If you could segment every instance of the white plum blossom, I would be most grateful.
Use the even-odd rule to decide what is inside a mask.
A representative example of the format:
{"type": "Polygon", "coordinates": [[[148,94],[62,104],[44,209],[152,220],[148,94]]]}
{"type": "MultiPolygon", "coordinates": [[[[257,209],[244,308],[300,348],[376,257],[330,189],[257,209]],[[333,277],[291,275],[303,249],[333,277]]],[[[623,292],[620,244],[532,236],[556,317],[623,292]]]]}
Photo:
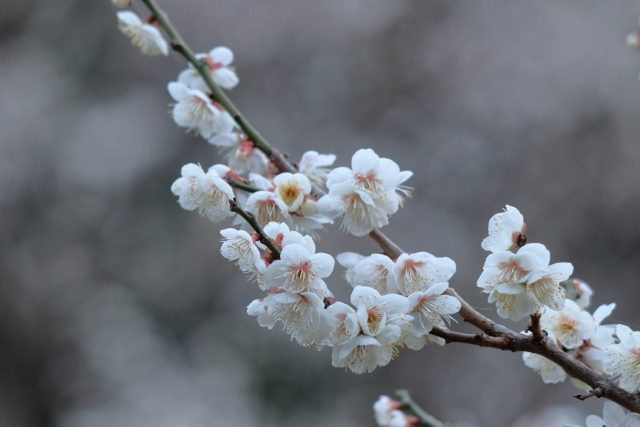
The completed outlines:
{"type": "MultiPolygon", "coordinates": [[[[537,307],[531,300],[537,301],[536,297],[528,295],[526,282],[533,271],[544,269],[548,266],[550,258],[549,251],[541,244],[533,243],[521,247],[516,254],[509,251],[494,252],[488,256],[483,267],[483,272],[477,282],[477,286],[483,289],[483,293],[490,293],[488,303],[496,302],[498,315],[503,318],[510,318],[517,321],[536,311],[537,307]]],[[[552,288],[544,283],[540,290],[545,291],[552,288]]],[[[542,296],[547,292],[541,292],[542,296]]]]}
{"type": "Polygon", "coordinates": [[[414,174],[410,171],[401,171],[396,163],[389,159],[380,157],[371,149],[360,149],[353,155],[351,164],[352,168],[340,167],[333,170],[328,174],[326,184],[329,189],[336,185],[343,183],[351,183],[357,190],[365,191],[373,197],[389,203],[396,208],[390,214],[395,212],[402,198],[398,192],[408,194],[408,189],[400,185],[414,174]]]}
{"type": "Polygon", "coordinates": [[[393,411],[398,410],[402,408],[402,403],[394,400],[385,395],[381,395],[378,399],[373,405],[374,417],[379,427],[383,427],[388,426],[391,420],[393,411]]]}
{"type": "Polygon", "coordinates": [[[570,300],[566,300],[564,308],[560,311],[545,311],[541,317],[541,327],[554,335],[558,342],[568,349],[574,349],[581,346],[585,341],[592,337],[595,331],[595,327],[593,318],[589,313],[582,311],[576,303],[570,300]]]}
{"type": "MultiPolygon", "coordinates": [[[[130,11],[121,11],[117,12],[118,26],[121,32],[131,39],[132,44],[140,48],[142,53],[151,56],[160,55],[169,56],[169,47],[158,28],[148,23],[143,22],[136,14],[130,11]]],[[[122,7],[117,4],[114,2],[118,7],[122,7]]],[[[122,4],[122,1],[117,2],[122,4]]]]}
{"type": "Polygon", "coordinates": [[[415,292],[425,291],[431,286],[437,283],[447,282],[452,277],[456,270],[456,265],[454,261],[447,257],[436,257],[426,252],[418,252],[409,255],[404,253],[396,260],[393,271],[399,291],[404,295],[408,296],[415,292]]]}
{"type": "Polygon", "coordinates": [[[363,255],[352,252],[345,252],[337,255],[336,259],[339,264],[346,269],[344,277],[348,284],[354,287],[357,285],[354,278],[354,268],[358,262],[365,258],[363,255]]]}
{"type": "Polygon", "coordinates": [[[353,273],[352,280],[355,285],[359,285],[371,287],[377,290],[382,295],[394,293],[398,293],[398,289],[395,277],[393,273],[394,263],[390,258],[385,255],[379,254],[372,254],[371,256],[361,259],[353,268],[353,273]]]}
{"type": "Polygon", "coordinates": [[[355,373],[371,372],[378,366],[386,366],[397,353],[396,347],[407,334],[412,317],[406,314],[408,309],[408,303],[406,297],[391,294],[382,296],[372,288],[356,286],[351,294],[351,303],[357,308],[356,312],[361,333],[353,339],[341,344],[333,344],[332,365],[336,367],[346,367],[355,373]]]}
{"type": "Polygon", "coordinates": [[[388,159],[379,158],[372,149],[357,150],[352,159],[352,169],[341,167],[334,169],[328,174],[326,184],[330,192],[318,201],[318,208],[320,212],[330,217],[342,216],[343,220],[341,227],[345,231],[357,236],[363,236],[375,229],[388,224],[388,215],[394,214],[403,200],[399,192],[408,194],[408,189],[400,185],[413,174],[409,171],[400,171],[396,163],[388,159]]]}
{"type": "Polygon", "coordinates": [[[615,327],[611,325],[601,325],[601,322],[612,313],[616,306],[615,302],[607,305],[602,305],[596,309],[592,316],[594,321],[595,330],[593,335],[589,338],[590,345],[602,349],[606,348],[615,343],[613,336],[615,332],[615,327]]]}
{"type": "Polygon", "coordinates": [[[488,251],[494,252],[505,251],[509,251],[517,246],[522,246],[526,241],[524,234],[526,230],[526,226],[522,215],[517,208],[507,205],[505,211],[494,215],[490,220],[488,226],[488,236],[482,241],[482,248],[488,251]]]}
{"type": "Polygon", "coordinates": [[[304,153],[299,164],[299,172],[307,176],[310,180],[319,185],[324,185],[329,171],[327,167],[332,166],[336,159],[335,154],[320,154],[316,151],[311,150],[304,153]]]}
{"type": "Polygon", "coordinates": [[[527,352],[523,352],[522,358],[526,366],[533,369],[536,372],[540,374],[542,379],[545,384],[553,384],[565,381],[567,374],[561,367],[543,356],[536,354],[527,352]]]}
{"type": "Polygon", "coordinates": [[[561,284],[565,292],[566,298],[574,301],[583,309],[587,308],[590,304],[593,291],[591,287],[587,283],[580,279],[573,279],[565,281],[561,284]]]}
{"type": "MultiPolygon", "coordinates": [[[[221,46],[213,49],[208,53],[199,53],[195,56],[206,63],[209,72],[214,82],[219,86],[226,89],[232,89],[240,82],[233,68],[228,66],[233,62],[234,57],[233,52],[227,47],[221,46]]],[[[200,90],[204,92],[210,92],[209,88],[196,69],[189,63],[189,68],[181,72],[178,77],[178,81],[194,89],[200,90]]]]}
{"type": "Polygon", "coordinates": [[[276,187],[274,191],[286,204],[289,212],[297,212],[305,200],[305,196],[309,195],[311,190],[311,185],[309,179],[304,175],[300,173],[296,173],[294,174],[285,172],[278,175],[274,178],[273,183],[276,187]]]}
{"type": "Polygon", "coordinates": [[[410,313],[413,317],[413,332],[417,335],[424,335],[430,332],[434,326],[446,330],[448,324],[452,319],[450,315],[459,312],[461,305],[460,301],[456,297],[441,294],[448,288],[448,283],[439,283],[432,286],[425,291],[415,292],[408,296],[408,300],[410,313]]]}
{"type": "Polygon", "coordinates": [[[244,210],[253,214],[258,224],[262,227],[270,222],[287,223],[291,223],[287,205],[275,193],[268,191],[259,191],[250,195],[246,203],[244,210]]]}
{"type": "Polygon", "coordinates": [[[361,330],[356,311],[351,307],[341,302],[336,302],[325,309],[329,318],[329,322],[331,329],[324,343],[331,345],[346,343],[356,338],[359,334],[361,330]]]}
{"type": "Polygon", "coordinates": [[[256,266],[256,264],[260,258],[260,253],[258,248],[255,244],[258,237],[254,232],[252,236],[247,232],[243,230],[238,230],[231,228],[220,230],[221,235],[225,238],[221,248],[221,253],[227,260],[237,260],[237,264],[243,272],[251,272],[256,266]]]}
{"type": "Polygon", "coordinates": [[[621,341],[617,344],[607,347],[603,356],[603,360],[605,367],[610,374],[618,377],[619,381],[619,386],[623,389],[633,393],[637,392],[640,387],[640,332],[631,330],[630,328],[624,325],[618,325],[616,329],[616,336],[621,341]]]}
{"type": "Polygon", "coordinates": [[[388,214],[393,212],[387,206],[380,202],[378,198],[374,199],[369,193],[356,188],[350,183],[344,183],[333,186],[329,193],[318,200],[318,211],[324,215],[333,218],[340,215],[343,219],[340,229],[357,236],[363,236],[369,233],[375,228],[380,228],[388,224],[388,214]]]}
{"type": "MultiPolygon", "coordinates": [[[[270,172],[270,161],[266,155],[260,150],[255,148],[255,144],[244,135],[233,131],[236,126],[236,122],[227,120],[221,124],[225,126],[218,128],[218,133],[212,137],[208,139],[209,143],[220,148],[226,152],[225,156],[228,160],[229,167],[241,174],[248,172],[251,174],[266,175],[270,172]]],[[[268,189],[271,185],[268,187],[262,189],[268,189]]]]}
{"type": "Polygon", "coordinates": [[[324,253],[319,253],[313,254],[304,246],[297,244],[290,244],[282,249],[279,260],[275,261],[267,268],[266,275],[266,280],[270,285],[284,289],[286,291],[295,293],[312,291],[324,294],[326,286],[322,278],[326,278],[332,273],[335,261],[331,255],[324,253]]]}
{"type": "Polygon", "coordinates": [[[421,332],[417,332],[413,329],[411,329],[405,338],[403,342],[409,349],[416,350],[420,350],[426,345],[430,343],[435,343],[443,347],[446,342],[445,339],[431,334],[422,334],[421,332]]]}
{"type": "Polygon", "coordinates": [[[390,413],[390,419],[387,425],[389,427],[409,427],[416,426],[420,425],[419,420],[415,417],[408,417],[403,411],[399,410],[395,410],[390,413]]]}
{"type": "Polygon", "coordinates": [[[177,179],[172,185],[171,192],[179,197],[178,201],[181,207],[186,210],[193,210],[199,207],[202,196],[202,184],[205,174],[201,166],[192,163],[182,166],[181,173],[182,177],[177,179]]]}
{"type": "Polygon", "coordinates": [[[309,341],[314,338],[312,333],[316,328],[320,326],[321,320],[324,310],[324,303],[316,294],[309,292],[291,293],[277,290],[274,294],[270,295],[263,300],[263,304],[269,307],[268,312],[274,322],[281,321],[285,332],[292,335],[292,339],[296,339],[299,343],[308,345],[313,343],[309,341]]]}
{"type": "Polygon", "coordinates": [[[564,307],[565,301],[565,292],[560,283],[566,281],[573,272],[573,267],[571,263],[557,263],[546,267],[533,271],[527,279],[526,284],[525,291],[529,299],[536,307],[536,311],[540,312],[544,307],[548,307],[553,310],[558,311],[564,307]]]}
{"type": "Polygon", "coordinates": [[[247,308],[247,314],[256,317],[258,322],[261,327],[266,327],[271,330],[275,324],[273,317],[269,313],[269,307],[263,303],[265,298],[261,298],[255,300],[251,302],[247,308]]]}
{"type": "Polygon", "coordinates": [[[605,401],[603,411],[603,419],[594,415],[589,415],[586,420],[587,427],[640,427],[640,415],[632,412],[626,412],[622,407],[611,401],[605,401]]]}
{"type": "Polygon", "coordinates": [[[230,210],[229,200],[234,199],[234,192],[230,185],[221,178],[228,172],[229,168],[223,165],[215,165],[210,167],[202,181],[202,197],[200,201],[200,214],[208,217],[211,221],[216,222],[222,221],[233,214],[230,210]]]}
{"type": "Polygon", "coordinates": [[[235,122],[229,113],[220,105],[214,103],[207,94],[199,90],[190,88],[182,83],[176,82],[169,82],[168,87],[169,93],[176,102],[172,111],[173,118],[177,125],[195,131],[205,138],[208,139],[220,133],[227,134],[236,126],[235,122]]]}

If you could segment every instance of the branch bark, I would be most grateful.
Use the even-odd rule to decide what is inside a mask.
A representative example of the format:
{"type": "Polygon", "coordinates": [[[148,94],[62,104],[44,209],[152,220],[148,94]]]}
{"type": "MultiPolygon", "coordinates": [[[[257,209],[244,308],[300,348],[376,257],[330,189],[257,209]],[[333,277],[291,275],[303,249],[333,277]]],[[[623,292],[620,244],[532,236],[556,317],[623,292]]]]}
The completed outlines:
{"type": "MultiPolygon", "coordinates": [[[[594,389],[602,390],[602,396],[614,401],[632,412],[640,413],[640,397],[623,390],[610,380],[598,374],[577,360],[572,358],[548,340],[535,340],[531,337],[517,333],[491,320],[474,309],[450,287],[445,293],[460,299],[461,309],[459,313],[464,320],[481,330],[484,334],[469,335],[435,329],[431,333],[445,339],[448,343],[457,342],[514,351],[526,351],[541,355],[562,367],[568,375],[586,383],[594,389]]],[[[263,138],[212,79],[206,64],[198,59],[170,22],[165,13],[159,8],[154,0],[141,0],[154,15],[171,40],[172,48],[196,68],[211,91],[213,98],[222,105],[234,118],[242,130],[255,145],[266,154],[281,172],[297,172],[297,168],[290,163],[280,152],[276,150],[263,138]]],[[[395,259],[403,253],[402,249],[378,229],[374,229],[369,235],[391,259],[395,259]]],[[[245,218],[265,241],[263,243],[279,257],[280,252],[270,239],[266,237],[253,218],[241,209],[237,210],[231,209],[245,218]]],[[[326,194],[324,190],[314,185],[312,191],[314,195],[319,196],[326,194]]]]}

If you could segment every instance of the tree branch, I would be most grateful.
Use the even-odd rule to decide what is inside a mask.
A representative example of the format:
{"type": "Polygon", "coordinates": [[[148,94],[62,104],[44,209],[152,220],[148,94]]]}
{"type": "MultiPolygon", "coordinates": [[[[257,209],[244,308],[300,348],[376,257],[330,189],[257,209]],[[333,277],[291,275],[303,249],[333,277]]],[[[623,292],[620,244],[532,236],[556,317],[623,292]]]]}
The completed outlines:
{"type": "MultiPolygon", "coordinates": [[[[461,303],[460,314],[465,321],[482,330],[485,334],[468,335],[434,329],[431,333],[441,337],[450,342],[459,342],[481,346],[519,351],[526,351],[541,355],[562,367],[568,375],[586,383],[595,390],[599,387],[603,396],[621,405],[632,412],[640,413],[640,397],[623,390],[610,380],[596,373],[585,365],[569,356],[549,340],[534,342],[533,338],[516,333],[505,327],[492,321],[475,310],[458,295],[453,289],[449,288],[444,292],[459,299],[461,303]]],[[[171,44],[174,50],[182,55],[198,71],[210,90],[215,101],[219,102],[234,118],[247,137],[254,142],[255,146],[265,153],[279,170],[285,172],[298,172],[296,168],[278,151],[273,148],[253,127],[226,95],[214,82],[205,63],[199,60],[170,22],[165,13],[159,8],[154,0],[141,0],[154,15],[158,23],[165,31],[171,40],[171,44]]],[[[242,216],[258,233],[262,242],[279,258],[280,252],[271,240],[266,236],[253,217],[231,201],[231,210],[242,216]]],[[[378,243],[386,255],[395,260],[403,251],[377,228],[370,233],[370,237],[378,243]]],[[[327,193],[314,184],[312,191],[318,197],[327,193]]]]}
{"type": "Polygon", "coordinates": [[[252,214],[248,213],[241,208],[233,199],[229,201],[231,211],[236,213],[239,215],[255,230],[259,237],[259,241],[265,245],[274,255],[275,259],[279,259],[281,251],[279,249],[271,239],[265,234],[263,230],[257,222],[252,214]]]}

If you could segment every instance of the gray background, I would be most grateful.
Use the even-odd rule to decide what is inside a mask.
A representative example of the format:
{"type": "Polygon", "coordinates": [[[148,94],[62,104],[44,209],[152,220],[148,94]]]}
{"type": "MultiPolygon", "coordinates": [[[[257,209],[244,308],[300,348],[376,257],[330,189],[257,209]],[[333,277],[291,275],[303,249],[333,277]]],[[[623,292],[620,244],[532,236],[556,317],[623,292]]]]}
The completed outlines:
{"type": "MultiPolygon", "coordinates": [[[[169,189],[184,163],[198,162],[206,167],[221,160],[213,147],[172,124],[166,85],[185,65],[180,56],[145,58],[116,29],[115,10],[107,0],[3,0],[0,4],[0,422],[0,426],[122,427],[207,426],[374,426],[371,407],[378,395],[406,387],[430,413],[461,426],[509,426],[525,414],[540,414],[549,405],[571,405],[554,409],[560,420],[584,424],[584,414],[602,412],[602,401],[578,402],[570,396],[579,391],[570,384],[546,385],[521,362],[521,355],[455,345],[403,351],[398,359],[368,375],[358,376],[330,367],[330,349],[318,352],[299,347],[280,331],[262,329],[245,312],[246,304],[263,294],[219,255],[220,225],[180,209],[169,189]]],[[[552,252],[552,262],[569,261],[596,292],[591,310],[603,303],[618,302],[613,318],[632,326],[640,324],[637,311],[640,237],[640,83],[640,56],[623,45],[640,14],[640,2],[628,0],[270,0],[167,0],[160,2],[197,52],[224,44],[234,49],[241,83],[230,95],[256,127],[275,145],[296,159],[309,148],[338,155],[337,165],[348,165],[353,151],[368,146],[413,172],[414,196],[384,230],[407,251],[425,251],[456,260],[458,271],[450,283],[477,308],[491,308],[475,285],[487,253],[479,247],[489,218],[508,203],[524,212],[530,241],[544,243],[552,252]]],[[[333,225],[318,248],[333,255],[349,249],[367,254],[378,250],[370,239],[342,235],[333,225]]],[[[328,283],[338,298],[346,299],[350,293],[338,269],[328,283]]],[[[518,427],[561,425],[559,419],[536,421],[528,417],[518,427]]],[[[504,323],[518,330],[525,324],[504,323]]]]}

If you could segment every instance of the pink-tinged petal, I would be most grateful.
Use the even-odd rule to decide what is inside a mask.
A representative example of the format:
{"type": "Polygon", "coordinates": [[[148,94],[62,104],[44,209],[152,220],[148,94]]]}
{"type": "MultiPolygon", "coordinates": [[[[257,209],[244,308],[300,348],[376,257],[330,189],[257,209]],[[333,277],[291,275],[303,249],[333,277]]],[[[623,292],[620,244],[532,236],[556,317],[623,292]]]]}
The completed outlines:
{"type": "Polygon", "coordinates": [[[495,252],[487,256],[483,267],[486,271],[487,268],[496,267],[501,264],[506,263],[511,263],[515,255],[511,252],[507,251],[498,251],[500,252],[495,252]]]}
{"type": "Polygon", "coordinates": [[[332,272],[334,268],[335,264],[335,260],[331,255],[324,253],[319,253],[310,256],[309,259],[312,263],[311,270],[319,277],[324,278],[329,276],[332,272]]]}
{"type": "Polygon", "coordinates": [[[543,244],[536,243],[531,243],[522,247],[518,250],[517,254],[531,253],[537,255],[543,264],[538,267],[545,267],[549,265],[550,259],[550,253],[543,244]]]}
{"type": "Polygon", "coordinates": [[[409,304],[407,298],[403,296],[394,294],[390,294],[379,297],[377,304],[383,307],[383,309],[388,315],[392,315],[400,313],[407,313],[409,310],[409,304]]]}
{"type": "Polygon", "coordinates": [[[351,296],[350,301],[353,306],[358,307],[360,303],[363,303],[366,307],[370,307],[377,304],[378,299],[381,297],[380,293],[374,289],[369,287],[360,286],[356,286],[353,290],[351,296]]]}
{"type": "Polygon", "coordinates": [[[309,292],[302,292],[299,294],[307,299],[307,304],[316,310],[324,310],[324,304],[323,300],[319,298],[316,294],[309,292]]]}
{"type": "Polygon", "coordinates": [[[514,262],[515,262],[524,270],[529,271],[533,271],[542,267],[546,267],[546,265],[537,254],[528,252],[522,253],[518,252],[513,258],[514,262]]]}
{"type": "Polygon", "coordinates": [[[340,184],[354,180],[354,174],[352,170],[348,168],[344,167],[339,167],[332,170],[327,176],[326,185],[329,190],[335,185],[340,184]]]}
{"type": "Polygon", "coordinates": [[[213,49],[209,52],[209,55],[214,62],[218,62],[225,66],[231,64],[234,58],[233,52],[228,48],[224,46],[220,46],[213,49]]]}
{"type": "Polygon", "coordinates": [[[625,325],[619,324],[616,328],[616,334],[619,340],[621,345],[628,349],[636,348],[635,347],[632,336],[634,332],[630,328],[625,325]]]}
{"type": "Polygon", "coordinates": [[[601,322],[612,313],[613,310],[615,309],[616,305],[615,303],[613,303],[606,305],[602,305],[596,309],[594,313],[593,314],[593,318],[596,325],[600,325],[601,322]]]}
{"type": "Polygon", "coordinates": [[[373,171],[377,171],[379,167],[380,159],[378,155],[371,149],[360,149],[352,156],[352,169],[355,173],[359,173],[366,174],[373,171]]]}

